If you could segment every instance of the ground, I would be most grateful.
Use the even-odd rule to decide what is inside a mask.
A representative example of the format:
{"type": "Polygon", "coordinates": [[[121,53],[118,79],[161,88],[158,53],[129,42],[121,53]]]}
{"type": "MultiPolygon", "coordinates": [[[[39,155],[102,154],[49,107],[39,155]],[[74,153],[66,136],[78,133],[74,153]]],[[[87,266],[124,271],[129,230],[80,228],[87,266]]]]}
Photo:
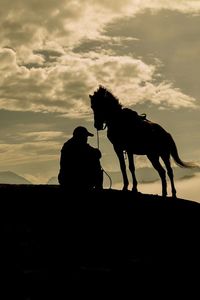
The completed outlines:
{"type": "MultiPolygon", "coordinates": [[[[144,292],[148,291],[154,293],[162,286],[165,291],[178,286],[178,279],[181,279],[180,289],[183,291],[191,281],[193,291],[196,286],[196,278],[199,283],[200,251],[199,239],[200,219],[200,204],[183,199],[165,198],[155,195],[134,194],[130,191],[107,190],[86,192],[80,191],[63,191],[59,186],[37,185],[0,185],[1,199],[1,218],[3,231],[2,238],[2,271],[7,293],[7,299],[39,299],[48,299],[54,294],[54,299],[60,299],[57,293],[68,293],[73,286],[73,296],[80,290],[88,296],[93,286],[97,286],[96,293],[103,295],[105,287],[110,289],[110,293],[118,292],[118,288],[124,284],[127,290],[144,292]],[[9,295],[14,292],[14,298],[9,295]]],[[[97,295],[93,294],[95,300],[97,295]]]]}

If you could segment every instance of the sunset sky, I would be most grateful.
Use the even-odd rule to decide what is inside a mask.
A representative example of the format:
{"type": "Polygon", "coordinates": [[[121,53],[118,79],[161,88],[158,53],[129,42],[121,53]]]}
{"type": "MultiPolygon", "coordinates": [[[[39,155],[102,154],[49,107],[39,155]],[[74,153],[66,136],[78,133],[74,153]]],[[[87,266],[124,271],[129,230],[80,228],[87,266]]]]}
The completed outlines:
{"type": "MultiPolygon", "coordinates": [[[[89,139],[90,144],[97,146],[96,134],[93,124],[93,115],[90,107],[89,94],[94,92],[100,84],[110,89],[125,107],[129,107],[140,113],[146,113],[149,119],[160,124],[174,137],[182,160],[200,162],[200,9],[200,0],[78,0],[0,0],[0,155],[0,171],[12,171],[37,184],[44,184],[53,176],[58,176],[60,151],[63,144],[71,135],[74,128],[79,125],[85,126],[96,135],[89,139]]],[[[194,170],[189,179],[176,178],[178,196],[199,200],[200,171],[194,170]]],[[[106,132],[100,132],[100,148],[102,152],[102,165],[107,172],[119,172],[119,165],[111,144],[107,139],[106,132]]],[[[141,191],[161,193],[161,186],[159,181],[153,184],[141,184],[141,191]]],[[[143,156],[137,156],[136,161],[136,169],[151,166],[143,156]]],[[[187,178],[187,170],[184,174],[187,178]]]]}

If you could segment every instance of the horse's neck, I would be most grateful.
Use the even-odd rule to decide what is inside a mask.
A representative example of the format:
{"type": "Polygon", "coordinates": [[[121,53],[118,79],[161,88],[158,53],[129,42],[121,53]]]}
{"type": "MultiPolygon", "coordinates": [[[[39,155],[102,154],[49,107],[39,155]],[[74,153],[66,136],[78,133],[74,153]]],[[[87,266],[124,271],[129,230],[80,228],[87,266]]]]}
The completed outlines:
{"type": "Polygon", "coordinates": [[[122,116],[122,109],[120,108],[116,108],[112,110],[107,114],[106,122],[107,126],[112,126],[112,124],[115,124],[120,121],[120,120],[122,116]]]}
{"type": "Polygon", "coordinates": [[[122,110],[124,118],[128,118],[128,119],[130,118],[134,120],[139,120],[140,118],[140,117],[137,112],[131,109],[127,108],[123,108],[122,110]]]}
{"type": "Polygon", "coordinates": [[[132,110],[128,108],[121,108],[121,109],[110,115],[106,123],[108,131],[107,133],[108,135],[111,139],[117,137],[117,140],[121,135],[121,138],[123,138],[131,132],[134,132],[135,137],[136,136],[140,136],[141,132],[147,131],[146,130],[146,128],[150,126],[151,128],[153,123],[152,123],[142,116],[140,116],[137,112],[132,110]]]}

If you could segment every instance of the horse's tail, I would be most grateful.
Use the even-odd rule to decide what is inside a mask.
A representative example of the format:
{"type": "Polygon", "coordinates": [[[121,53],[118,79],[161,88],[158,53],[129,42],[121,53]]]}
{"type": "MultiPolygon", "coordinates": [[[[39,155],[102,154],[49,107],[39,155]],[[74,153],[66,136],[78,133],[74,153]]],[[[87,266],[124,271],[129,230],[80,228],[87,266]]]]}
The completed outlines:
{"type": "Polygon", "coordinates": [[[175,143],[175,142],[170,134],[169,133],[170,143],[170,153],[174,160],[177,165],[181,167],[188,168],[193,168],[198,166],[195,163],[191,162],[185,162],[180,159],[178,152],[177,147],[175,143]]]}

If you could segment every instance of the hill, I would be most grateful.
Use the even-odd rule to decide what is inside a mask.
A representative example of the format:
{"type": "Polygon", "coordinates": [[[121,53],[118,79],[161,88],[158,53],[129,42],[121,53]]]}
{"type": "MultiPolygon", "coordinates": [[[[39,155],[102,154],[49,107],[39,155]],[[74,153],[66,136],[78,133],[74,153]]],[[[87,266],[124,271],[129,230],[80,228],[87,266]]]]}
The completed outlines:
{"type": "MultiPolygon", "coordinates": [[[[143,167],[141,168],[137,168],[136,171],[137,179],[139,183],[149,183],[157,181],[160,181],[160,178],[156,170],[151,167],[143,167]]],[[[191,178],[193,177],[200,172],[200,168],[196,167],[191,169],[187,169],[175,167],[174,170],[174,178],[177,180],[181,180],[187,178],[191,178]]],[[[113,185],[115,183],[121,183],[122,181],[122,175],[120,170],[118,171],[108,171],[107,174],[111,177],[113,185]]],[[[58,181],[57,176],[53,176],[48,180],[47,184],[58,184],[58,181]]],[[[108,177],[104,172],[104,186],[109,186],[110,182],[108,177]]],[[[130,176],[129,172],[127,176],[130,176]]]]}
{"type": "Polygon", "coordinates": [[[58,184],[56,185],[60,184],[58,182],[58,177],[54,176],[52,177],[48,180],[47,184],[52,185],[52,184],[54,185],[58,184]]]}
{"type": "Polygon", "coordinates": [[[4,184],[31,184],[31,182],[26,179],[25,178],[21,176],[16,174],[16,173],[9,171],[3,171],[1,172],[0,173],[0,185],[2,182],[2,184],[6,183],[4,184]]]}
{"type": "MultiPolygon", "coordinates": [[[[81,290],[82,295],[89,295],[95,285],[102,298],[109,285],[109,293],[118,295],[118,289],[122,284],[126,287],[123,293],[128,290],[132,292],[140,291],[141,296],[144,291],[148,290],[149,295],[156,294],[158,286],[165,290],[165,294],[175,288],[185,290],[191,282],[194,290],[198,276],[200,261],[199,229],[200,221],[200,204],[182,199],[166,198],[153,195],[136,194],[115,190],[107,190],[86,192],[80,191],[64,191],[57,185],[0,185],[2,221],[4,229],[2,239],[3,258],[2,262],[4,279],[17,283],[17,290],[21,298],[38,299],[38,291],[42,287],[41,299],[49,299],[47,295],[51,295],[53,286],[55,293],[68,290],[73,287],[73,293],[81,290]]],[[[57,293],[55,299],[59,299],[57,293]]]]}
{"type": "MultiPolygon", "coordinates": [[[[154,168],[150,167],[144,167],[140,168],[137,168],[136,171],[137,179],[139,183],[147,183],[151,182],[160,181],[160,178],[158,174],[154,168]]],[[[195,175],[196,174],[200,172],[200,168],[198,167],[193,168],[191,169],[187,169],[175,167],[173,170],[174,172],[174,178],[177,180],[181,180],[181,179],[194,177],[195,175]]],[[[113,180],[113,182],[121,182],[122,180],[122,175],[120,171],[121,170],[113,172],[108,172],[111,177],[113,180]]],[[[106,177],[105,175],[105,179],[107,179],[106,177]]]]}

